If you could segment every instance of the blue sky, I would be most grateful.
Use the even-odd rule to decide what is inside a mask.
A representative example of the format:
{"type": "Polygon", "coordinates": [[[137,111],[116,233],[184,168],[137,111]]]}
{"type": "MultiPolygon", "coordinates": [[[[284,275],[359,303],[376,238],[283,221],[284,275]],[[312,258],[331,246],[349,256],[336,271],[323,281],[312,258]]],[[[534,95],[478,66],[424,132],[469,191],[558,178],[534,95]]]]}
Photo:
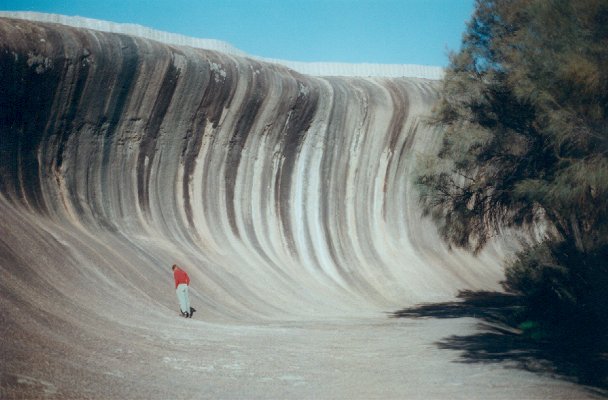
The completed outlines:
{"type": "Polygon", "coordinates": [[[379,63],[416,64],[444,66],[448,64],[447,51],[459,49],[462,34],[474,8],[474,0],[214,0],[0,0],[0,10],[45,12],[140,24],[152,28],[195,37],[223,40],[252,55],[296,61],[360,62],[379,63]]]}

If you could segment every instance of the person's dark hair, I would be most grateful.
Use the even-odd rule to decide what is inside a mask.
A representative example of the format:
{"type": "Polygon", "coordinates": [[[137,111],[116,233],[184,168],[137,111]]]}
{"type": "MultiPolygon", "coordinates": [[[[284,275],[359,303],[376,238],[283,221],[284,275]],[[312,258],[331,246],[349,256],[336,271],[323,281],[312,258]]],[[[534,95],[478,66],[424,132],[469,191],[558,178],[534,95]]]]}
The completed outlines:
{"type": "Polygon", "coordinates": [[[177,267],[177,265],[175,264],[172,265],[172,270],[175,270],[177,267]]]}

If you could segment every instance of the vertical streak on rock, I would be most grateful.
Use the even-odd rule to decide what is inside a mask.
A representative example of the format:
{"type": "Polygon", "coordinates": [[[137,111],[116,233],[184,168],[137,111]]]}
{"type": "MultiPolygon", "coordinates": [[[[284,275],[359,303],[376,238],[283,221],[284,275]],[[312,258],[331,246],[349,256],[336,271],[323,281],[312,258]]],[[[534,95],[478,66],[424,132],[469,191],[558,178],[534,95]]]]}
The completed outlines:
{"type": "MultiPolygon", "coordinates": [[[[397,151],[397,144],[402,137],[404,126],[409,114],[409,100],[405,91],[396,85],[389,81],[385,81],[385,86],[391,96],[392,102],[391,110],[393,111],[389,125],[389,134],[388,151],[389,157],[386,170],[383,191],[384,195],[384,200],[382,208],[382,217],[387,219],[386,200],[387,187],[389,178],[388,174],[391,168],[396,152],[398,156],[397,161],[401,160],[401,151],[397,151]]],[[[411,145],[415,132],[410,131],[410,135],[406,140],[411,145]]]]}
{"type": "Polygon", "coordinates": [[[348,106],[348,93],[342,79],[336,78],[327,78],[328,83],[332,86],[333,100],[331,110],[328,116],[328,123],[324,140],[321,167],[322,180],[321,197],[321,221],[325,244],[332,262],[340,274],[342,265],[337,242],[332,232],[336,227],[336,221],[340,219],[343,210],[339,201],[340,194],[333,191],[333,186],[344,182],[343,176],[334,176],[340,169],[337,153],[344,151],[341,132],[345,130],[348,106]]]}
{"type": "MultiPolygon", "coordinates": [[[[40,170],[44,167],[39,164],[38,153],[41,142],[47,137],[46,126],[54,111],[51,106],[55,94],[62,86],[59,68],[62,60],[54,55],[52,45],[34,38],[45,38],[47,34],[44,29],[33,25],[16,22],[12,24],[0,24],[0,37],[5,39],[0,44],[0,114],[0,185],[1,193],[14,201],[26,204],[39,212],[45,213],[48,211],[41,192],[40,170]]],[[[57,37],[57,33],[52,31],[47,35],[57,37]]],[[[55,44],[61,45],[61,40],[54,40],[55,44]]]]}
{"type": "Polygon", "coordinates": [[[294,167],[301,149],[302,143],[316,113],[319,93],[317,87],[312,86],[312,82],[301,80],[296,80],[298,93],[296,99],[288,113],[288,117],[281,138],[281,150],[282,158],[277,177],[275,200],[277,204],[284,235],[292,255],[297,256],[296,248],[293,231],[291,224],[292,218],[291,212],[293,207],[291,200],[291,194],[294,177],[294,167]]]}
{"type": "MultiPolygon", "coordinates": [[[[73,38],[69,35],[57,38],[55,46],[60,49],[66,45],[72,44],[73,49],[67,48],[61,52],[64,60],[64,65],[57,65],[58,70],[61,66],[62,72],[61,81],[64,89],[56,94],[64,93],[61,99],[56,99],[54,107],[56,114],[55,119],[50,119],[49,135],[54,139],[51,147],[55,150],[53,166],[58,174],[61,169],[66,150],[66,145],[71,133],[76,130],[81,121],[82,116],[78,111],[78,107],[82,97],[84,89],[88,76],[88,64],[81,64],[79,59],[76,55],[82,47],[85,35],[81,32],[76,32],[73,38]]],[[[51,37],[47,37],[46,41],[51,41],[51,37]]],[[[61,51],[56,50],[58,54],[61,51]]]]}
{"type": "Polygon", "coordinates": [[[150,117],[144,130],[144,134],[140,145],[137,163],[137,177],[138,199],[140,207],[145,211],[150,212],[149,193],[150,175],[157,149],[157,139],[160,134],[161,125],[173,96],[180,73],[179,69],[173,64],[173,58],[171,58],[164,72],[164,76],[159,88],[158,94],[155,100],[150,117]]]}
{"type": "MultiPolygon", "coordinates": [[[[99,198],[113,200],[112,192],[115,186],[110,183],[115,179],[115,173],[111,161],[111,154],[118,149],[119,128],[122,119],[128,115],[128,107],[136,80],[137,71],[140,63],[137,42],[129,36],[122,35],[118,37],[121,53],[116,55],[120,61],[120,69],[117,73],[117,79],[108,99],[102,127],[99,131],[101,133],[102,149],[100,163],[101,167],[99,179],[101,187],[110,193],[99,193],[99,198]]],[[[110,213],[106,208],[111,208],[114,201],[102,201],[99,210],[103,214],[99,221],[113,228],[113,221],[108,217],[110,213]]],[[[112,72],[112,66],[108,69],[112,72]]]]}
{"type": "Polygon", "coordinates": [[[203,139],[206,125],[209,117],[203,103],[208,95],[212,82],[210,78],[209,70],[205,69],[200,72],[203,76],[202,80],[204,86],[199,88],[203,93],[199,104],[191,118],[183,141],[181,153],[181,159],[183,163],[183,170],[182,193],[184,204],[184,211],[189,226],[194,233],[196,233],[196,228],[194,223],[190,193],[193,175],[196,165],[196,161],[202,149],[203,139]]]}
{"type": "Polygon", "coordinates": [[[204,75],[204,86],[196,89],[203,93],[199,104],[191,119],[181,153],[184,165],[184,179],[182,185],[182,191],[186,216],[191,229],[196,230],[193,219],[192,204],[190,197],[190,186],[192,182],[192,177],[198,158],[201,154],[204,134],[209,123],[213,129],[217,128],[224,111],[230,104],[236,84],[233,80],[233,71],[222,70],[224,74],[214,71],[212,65],[220,65],[221,60],[211,54],[200,54],[206,59],[205,66],[200,73],[204,75]]]}
{"type": "MultiPolygon", "coordinates": [[[[44,167],[42,171],[45,176],[42,186],[44,193],[52,193],[48,190],[49,182],[52,186],[63,187],[66,178],[65,167],[64,162],[77,154],[79,148],[69,148],[68,143],[77,135],[85,121],[85,114],[80,105],[90,103],[85,94],[87,82],[90,76],[90,64],[84,61],[84,55],[90,33],[80,31],[78,32],[60,32],[61,36],[46,36],[45,41],[52,44],[57,55],[56,69],[61,70],[62,88],[55,93],[52,108],[53,112],[48,121],[47,126],[48,138],[41,144],[40,155],[44,167]]],[[[84,215],[80,203],[73,201],[77,208],[77,215],[84,215]]],[[[74,181],[70,193],[76,193],[74,181]]],[[[57,198],[51,197],[47,200],[54,203],[57,198]]],[[[60,193],[60,197],[66,193],[60,193]]],[[[53,208],[58,207],[55,203],[53,208]]]]}
{"type": "MultiPolygon", "coordinates": [[[[71,81],[77,80],[78,84],[67,93],[58,93],[54,101],[54,107],[63,120],[63,110],[66,106],[74,109],[75,121],[60,132],[61,164],[56,166],[55,174],[62,177],[61,185],[65,192],[61,193],[62,199],[74,209],[74,213],[84,220],[87,215],[94,219],[100,218],[99,223],[109,226],[107,219],[99,214],[102,201],[101,196],[107,192],[108,188],[100,189],[101,179],[97,182],[97,176],[104,173],[99,160],[103,158],[103,141],[107,127],[107,116],[108,104],[111,100],[112,89],[117,85],[116,71],[122,64],[123,56],[121,51],[116,51],[119,37],[108,37],[90,32],[67,31],[63,33],[70,46],[66,46],[65,54],[66,60],[72,60],[70,68],[66,68],[67,78],[71,81]],[[81,72],[84,76],[82,82],[78,76],[81,72]]],[[[51,189],[47,188],[47,192],[52,193],[51,189]]]]}
{"type": "Polygon", "coordinates": [[[264,74],[258,72],[261,66],[252,60],[246,67],[246,71],[240,71],[241,74],[245,74],[247,80],[246,99],[244,103],[237,112],[239,116],[228,145],[225,173],[226,207],[226,211],[231,228],[234,234],[238,237],[240,236],[236,220],[237,219],[235,207],[235,186],[240,162],[246,143],[248,135],[252,133],[252,128],[262,106],[265,97],[266,83],[264,79],[264,74]]]}

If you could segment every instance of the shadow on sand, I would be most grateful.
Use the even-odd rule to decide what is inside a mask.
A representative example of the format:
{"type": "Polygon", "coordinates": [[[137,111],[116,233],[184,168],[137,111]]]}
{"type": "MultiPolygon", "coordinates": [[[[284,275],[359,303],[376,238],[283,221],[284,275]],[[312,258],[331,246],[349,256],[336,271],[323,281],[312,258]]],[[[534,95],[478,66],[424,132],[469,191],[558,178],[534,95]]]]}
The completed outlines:
{"type": "Polygon", "coordinates": [[[547,374],[576,382],[587,386],[595,393],[608,397],[608,354],[599,351],[591,335],[580,334],[550,339],[547,334],[540,337],[518,328],[523,310],[521,300],[518,296],[496,292],[480,292],[464,291],[459,294],[460,301],[442,303],[424,304],[394,312],[389,315],[394,318],[453,318],[472,317],[480,320],[478,333],[464,336],[450,336],[436,343],[439,348],[462,351],[459,362],[468,363],[504,363],[509,367],[523,369],[537,373],[547,374]]]}

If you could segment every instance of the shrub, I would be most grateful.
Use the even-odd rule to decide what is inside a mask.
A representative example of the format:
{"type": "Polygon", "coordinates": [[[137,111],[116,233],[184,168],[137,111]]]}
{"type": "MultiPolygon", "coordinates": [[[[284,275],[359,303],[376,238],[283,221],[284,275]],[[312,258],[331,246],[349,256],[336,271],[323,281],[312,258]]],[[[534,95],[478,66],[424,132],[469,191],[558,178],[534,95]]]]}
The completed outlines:
{"type": "Polygon", "coordinates": [[[608,252],[608,245],[589,252],[581,252],[576,245],[567,240],[557,241],[548,240],[525,248],[506,266],[506,278],[503,285],[506,290],[523,294],[525,301],[528,319],[538,322],[549,330],[553,336],[576,338],[581,341],[589,340],[595,349],[608,349],[608,252]]]}

